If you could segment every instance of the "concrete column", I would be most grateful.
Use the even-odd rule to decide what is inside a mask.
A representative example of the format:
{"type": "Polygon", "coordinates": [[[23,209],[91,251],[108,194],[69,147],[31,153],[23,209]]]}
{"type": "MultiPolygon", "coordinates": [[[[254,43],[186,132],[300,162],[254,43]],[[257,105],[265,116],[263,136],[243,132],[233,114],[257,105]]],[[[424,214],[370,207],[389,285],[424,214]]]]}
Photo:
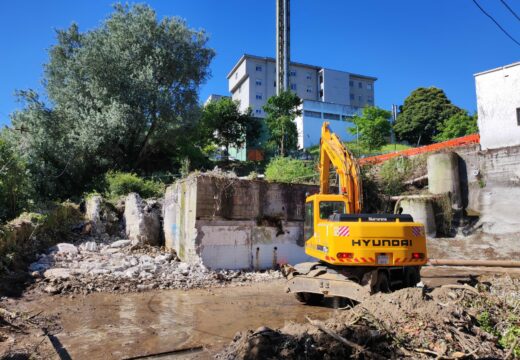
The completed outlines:
{"type": "Polygon", "coordinates": [[[405,198],[407,197],[401,199],[397,206],[398,207],[402,208],[402,214],[410,214],[413,218],[415,222],[423,223],[425,230],[425,232],[428,237],[435,237],[437,232],[435,219],[435,215],[433,210],[432,199],[426,198],[405,198]]]}
{"type": "Polygon", "coordinates": [[[451,193],[452,206],[459,210],[462,206],[459,174],[458,159],[458,154],[451,152],[446,153],[439,153],[428,156],[427,163],[428,183],[429,193],[436,194],[451,193]]]}

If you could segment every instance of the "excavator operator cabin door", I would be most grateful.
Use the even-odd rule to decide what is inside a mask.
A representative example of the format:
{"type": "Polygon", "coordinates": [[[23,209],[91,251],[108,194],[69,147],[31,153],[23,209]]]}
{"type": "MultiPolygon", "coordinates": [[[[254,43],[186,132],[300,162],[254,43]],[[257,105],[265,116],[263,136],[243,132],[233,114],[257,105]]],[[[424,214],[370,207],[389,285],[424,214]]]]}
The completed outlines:
{"type": "Polygon", "coordinates": [[[306,242],[310,240],[314,235],[314,201],[308,201],[310,202],[306,202],[305,206],[304,223],[304,241],[306,242]]]}

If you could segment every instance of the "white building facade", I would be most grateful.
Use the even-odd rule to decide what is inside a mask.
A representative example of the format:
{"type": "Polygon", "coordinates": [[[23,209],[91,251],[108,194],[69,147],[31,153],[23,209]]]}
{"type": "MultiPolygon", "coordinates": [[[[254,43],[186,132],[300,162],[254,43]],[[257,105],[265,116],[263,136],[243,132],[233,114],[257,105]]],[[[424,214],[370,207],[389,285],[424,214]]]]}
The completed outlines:
{"type": "Polygon", "coordinates": [[[326,121],[329,122],[331,130],[340,137],[343,141],[348,142],[356,139],[356,135],[352,133],[348,130],[355,127],[351,120],[353,116],[361,114],[361,108],[347,105],[343,105],[318,101],[308,100],[304,100],[301,106],[301,114],[295,120],[298,132],[298,147],[302,149],[311,147],[320,144],[321,132],[322,123],[326,121]]]}
{"type": "Polygon", "coordinates": [[[478,114],[478,124],[480,135],[480,142],[482,150],[499,148],[517,145],[520,145],[520,61],[506,66],[475,74],[478,114]]]}
{"type": "MultiPolygon", "coordinates": [[[[303,100],[302,109],[302,115],[296,121],[298,128],[300,149],[319,144],[320,132],[323,121],[329,121],[332,129],[345,141],[349,141],[353,136],[346,132],[346,128],[352,126],[347,120],[355,114],[360,114],[362,108],[366,106],[373,106],[375,102],[374,93],[374,84],[377,78],[300,63],[291,63],[289,72],[290,78],[290,89],[294,92],[303,100]]],[[[276,95],[276,67],[274,58],[246,55],[242,56],[227,76],[229,89],[233,99],[239,101],[242,111],[251,108],[255,117],[265,118],[263,107],[269,97],[276,95]]]]}
{"type": "MultiPolygon", "coordinates": [[[[291,63],[290,70],[290,87],[302,100],[312,100],[359,107],[364,107],[368,105],[374,105],[374,84],[377,79],[374,77],[359,75],[347,72],[327,69],[317,66],[298,63],[291,63]]],[[[276,75],[275,58],[261,57],[246,54],[242,56],[227,76],[229,89],[233,99],[239,100],[243,109],[251,107],[255,116],[265,117],[262,108],[268,98],[276,94],[276,75]]]]}

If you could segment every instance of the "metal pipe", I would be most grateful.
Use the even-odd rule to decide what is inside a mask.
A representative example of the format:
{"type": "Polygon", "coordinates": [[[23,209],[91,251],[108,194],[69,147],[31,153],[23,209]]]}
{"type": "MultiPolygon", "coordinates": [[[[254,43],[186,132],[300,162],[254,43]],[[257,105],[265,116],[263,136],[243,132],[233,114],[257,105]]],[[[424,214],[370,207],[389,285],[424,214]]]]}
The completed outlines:
{"type": "Polygon", "coordinates": [[[428,265],[435,266],[462,266],[479,267],[477,266],[486,267],[501,267],[516,268],[520,268],[520,261],[506,260],[473,260],[451,259],[429,259],[428,265]]]}

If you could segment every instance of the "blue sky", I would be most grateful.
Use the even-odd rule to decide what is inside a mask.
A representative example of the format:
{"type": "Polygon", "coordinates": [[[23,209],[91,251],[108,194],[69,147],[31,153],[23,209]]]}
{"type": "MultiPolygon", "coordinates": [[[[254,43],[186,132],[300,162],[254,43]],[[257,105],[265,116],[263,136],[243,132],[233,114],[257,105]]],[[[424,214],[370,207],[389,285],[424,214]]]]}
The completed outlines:
{"type": "MultiPolygon", "coordinates": [[[[376,105],[387,108],[393,103],[401,104],[410,91],[420,86],[436,86],[445,90],[451,100],[457,105],[472,111],[476,109],[475,91],[473,73],[519,61],[520,47],[507,38],[470,0],[363,0],[293,0],[291,6],[291,60],[335,69],[375,76],[379,78],[376,84],[376,105]]],[[[0,124],[9,123],[8,114],[20,106],[13,95],[15,90],[33,88],[41,92],[42,66],[47,60],[47,50],[55,41],[54,29],[65,28],[75,21],[83,31],[96,27],[111,11],[112,1],[27,0],[23,1],[1,1],[0,6],[0,124]]],[[[264,56],[275,56],[275,0],[254,1],[250,0],[158,0],[146,2],[157,10],[158,16],[179,16],[186,19],[191,28],[205,28],[210,37],[210,45],[218,53],[211,65],[212,76],[201,89],[200,97],[203,101],[210,93],[228,94],[226,74],[244,52],[264,56]]],[[[520,41],[520,22],[497,0],[478,0],[510,33],[520,41]]],[[[512,8],[520,14],[520,1],[506,0],[512,8]]]]}

